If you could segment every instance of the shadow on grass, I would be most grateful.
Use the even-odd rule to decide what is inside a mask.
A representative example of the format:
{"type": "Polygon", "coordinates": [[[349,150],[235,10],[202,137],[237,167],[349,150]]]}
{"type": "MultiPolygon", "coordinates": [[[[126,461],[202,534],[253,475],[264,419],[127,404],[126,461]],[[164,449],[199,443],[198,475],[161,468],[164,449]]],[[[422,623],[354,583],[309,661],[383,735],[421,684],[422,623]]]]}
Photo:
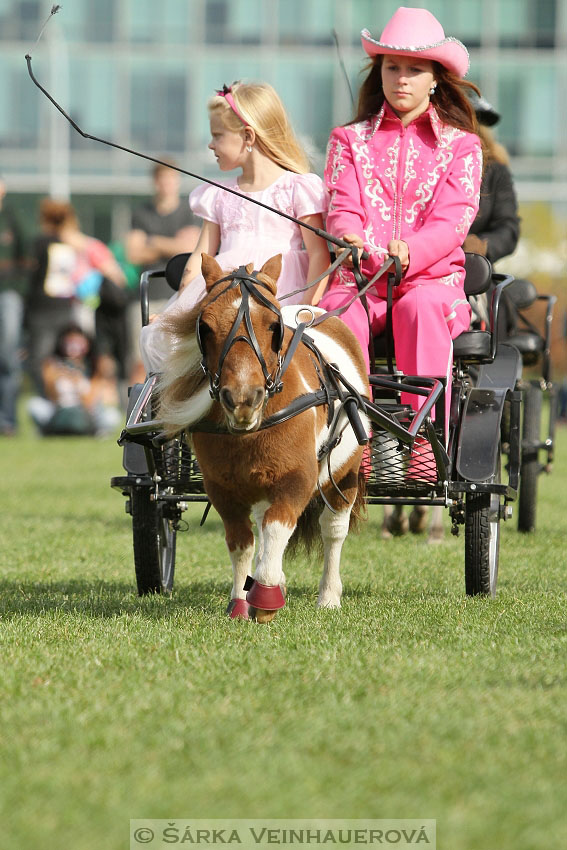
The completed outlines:
{"type": "MultiPolygon", "coordinates": [[[[177,584],[171,596],[157,594],[139,597],[133,583],[121,581],[96,581],[85,579],[74,579],[67,581],[39,582],[6,579],[0,580],[0,618],[7,619],[24,615],[40,616],[50,613],[82,614],[95,618],[112,618],[125,615],[134,615],[153,620],[171,618],[184,611],[197,611],[207,615],[222,613],[229,600],[230,582],[224,577],[217,580],[209,579],[177,584]]],[[[362,582],[344,587],[343,602],[354,600],[363,603],[373,599],[380,602],[414,603],[420,600],[440,600],[447,596],[438,589],[418,587],[414,590],[383,588],[375,583],[362,582]]],[[[315,604],[318,582],[289,582],[289,600],[315,604]]]]}
{"type": "Polygon", "coordinates": [[[204,581],[192,582],[190,586],[181,586],[170,596],[157,594],[139,597],[132,582],[110,582],[75,579],[69,581],[35,582],[3,579],[0,583],[0,617],[5,619],[24,615],[40,615],[57,612],[87,615],[96,618],[111,618],[124,615],[133,614],[151,619],[170,618],[180,611],[188,609],[213,613],[228,595],[229,589],[226,582],[204,581]]]}
{"type": "MultiPolygon", "coordinates": [[[[41,615],[52,612],[85,614],[94,618],[114,617],[127,614],[134,614],[153,619],[169,618],[186,609],[212,614],[223,610],[228,601],[230,586],[226,579],[193,581],[189,584],[179,584],[171,596],[160,595],[138,596],[132,584],[127,582],[90,581],[85,579],[73,579],[69,581],[37,582],[3,579],[0,583],[0,617],[5,619],[25,615],[41,615]]],[[[315,601],[318,586],[309,584],[290,585],[290,597],[299,601],[315,601]]],[[[359,585],[349,590],[345,588],[345,598],[366,598],[378,595],[375,587],[359,585]]]]}

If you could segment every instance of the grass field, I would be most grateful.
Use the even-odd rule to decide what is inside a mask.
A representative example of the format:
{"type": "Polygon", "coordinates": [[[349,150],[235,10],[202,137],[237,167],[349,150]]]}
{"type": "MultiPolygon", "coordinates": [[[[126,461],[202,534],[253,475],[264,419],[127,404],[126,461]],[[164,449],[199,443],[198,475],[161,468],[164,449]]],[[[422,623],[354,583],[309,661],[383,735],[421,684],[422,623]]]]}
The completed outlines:
{"type": "Polygon", "coordinates": [[[341,612],[314,610],[320,566],[301,560],[288,564],[288,604],[270,626],[230,621],[222,614],[229,591],[229,570],[220,521],[213,512],[200,530],[201,505],[188,511],[190,532],[178,537],[178,570],[173,598],[140,599],[135,595],[129,522],[121,497],[109,488],[110,475],[120,474],[120,451],[113,441],[38,440],[29,434],[1,442],[0,638],[2,659],[0,691],[0,847],[10,850],[118,850],[129,846],[129,818],[436,818],[438,848],[445,850],[539,850],[567,847],[567,703],[566,520],[567,430],[558,433],[557,461],[552,475],[541,479],[537,533],[520,537],[513,521],[503,524],[498,598],[464,598],[463,535],[431,548],[421,539],[379,540],[380,508],[371,508],[365,530],[347,540],[343,560],[344,601],[341,612]]]}

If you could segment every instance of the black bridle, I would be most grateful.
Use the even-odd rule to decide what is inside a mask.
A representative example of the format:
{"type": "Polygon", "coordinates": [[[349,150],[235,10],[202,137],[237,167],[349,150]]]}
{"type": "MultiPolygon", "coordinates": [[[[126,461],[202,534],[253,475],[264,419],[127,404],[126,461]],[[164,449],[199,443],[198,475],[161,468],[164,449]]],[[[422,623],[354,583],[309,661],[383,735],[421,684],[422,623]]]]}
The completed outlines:
{"type": "Polygon", "coordinates": [[[202,310],[198,315],[196,325],[196,336],[201,356],[201,368],[209,380],[211,397],[217,402],[220,398],[220,377],[225,360],[232,346],[238,342],[244,342],[251,347],[260,364],[265,382],[265,401],[283,389],[282,376],[289,363],[290,357],[282,358],[282,350],[285,327],[280,309],[275,305],[260,291],[259,286],[269,290],[268,286],[258,279],[258,272],[249,273],[243,265],[236,270],[212,284],[212,289],[224,283],[228,284],[207,303],[205,309],[230,290],[240,291],[240,303],[237,314],[230,331],[224,342],[216,367],[213,370],[207,362],[202,333],[202,310]],[[251,297],[274,314],[278,322],[278,331],[277,364],[274,370],[270,373],[255,333],[250,313],[250,301],[251,297]],[[248,335],[237,333],[243,322],[248,335]]]}

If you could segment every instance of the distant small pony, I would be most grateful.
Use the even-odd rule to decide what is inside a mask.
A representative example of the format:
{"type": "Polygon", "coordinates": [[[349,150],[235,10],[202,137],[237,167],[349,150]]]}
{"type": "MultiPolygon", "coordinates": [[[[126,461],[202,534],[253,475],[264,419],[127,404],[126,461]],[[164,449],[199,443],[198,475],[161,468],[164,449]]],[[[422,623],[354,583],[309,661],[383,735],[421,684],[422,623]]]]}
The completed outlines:
{"type": "MultiPolygon", "coordinates": [[[[363,503],[364,480],[359,471],[363,450],[356,438],[343,408],[344,397],[368,397],[368,384],[364,361],[357,340],[342,321],[332,317],[304,334],[297,330],[297,314],[305,321],[324,312],[315,308],[281,308],[276,298],[276,285],[281,269],[281,254],[268,260],[258,273],[251,265],[231,273],[223,272],[215,260],[204,253],[201,264],[208,294],[189,314],[172,316],[167,325],[172,350],[160,380],[160,417],[170,434],[191,431],[195,454],[202,471],[206,493],[222,519],[233,570],[232,595],[227,611],[232,616],[268,622],[285,603],[284,552],[302,514],[319,492],[325,503],[319,518],[325,561],[316,605],[325,608],[340,608],[342,586],[339,572],[341,551],[351,520],[363,503]],[[258,545],[256,553],[251,517],[257,525],[258,545]],[[255,554],[255,571],[250,579],[255,554]]],[[[361,411],[362,424],[368,434],[368,421],[361,411]]]]}

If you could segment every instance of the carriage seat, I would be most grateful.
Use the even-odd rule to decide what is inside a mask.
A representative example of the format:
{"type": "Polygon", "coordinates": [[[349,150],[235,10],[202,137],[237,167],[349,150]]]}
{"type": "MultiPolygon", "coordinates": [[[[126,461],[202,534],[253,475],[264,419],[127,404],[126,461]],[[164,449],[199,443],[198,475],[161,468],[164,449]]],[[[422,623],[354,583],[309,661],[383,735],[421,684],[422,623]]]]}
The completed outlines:
{"type": "Polygon", "coordinates": [[[517,319],[522,310],[529,308],[538,298],[538,291],[532,282],[526,279],[516,278],[506,290],[506,298],[513,314],[513,325],[508,334],[506,341],[513,345],[520,351],[525,364],[531,364],[537,362],[538,357],[545,349],[546,341],[543,335],[530,325],[525,328],[518,328],[517,319]]]}

